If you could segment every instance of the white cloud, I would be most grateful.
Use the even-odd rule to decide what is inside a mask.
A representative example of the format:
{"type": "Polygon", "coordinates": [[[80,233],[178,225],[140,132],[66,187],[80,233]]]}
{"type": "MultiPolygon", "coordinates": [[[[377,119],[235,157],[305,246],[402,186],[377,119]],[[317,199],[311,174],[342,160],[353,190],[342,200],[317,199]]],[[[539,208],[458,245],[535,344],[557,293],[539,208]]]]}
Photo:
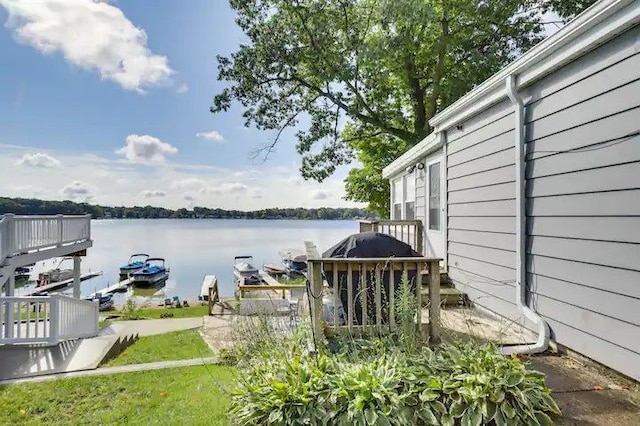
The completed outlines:
{"type": "Polygon", "coordinates": [[[27,153],[22,156],[22,158],[16,162],[16,165],[21,166],[26,166],[44,168],[52,168],[60,166],[61,162],[55,158],[45,153],[39,153],[31,154],[27,153]]]}
{"type": "Polygon", "coordinates": [[[211,141],[213,141],[222,142],[224,139],[221,133],[217,131],[213,130],[214,131],[204,132],[200,132],[196,133],[196,137],[205,139],[211,141]]]}
{"type": "Polygon", "coordinates": [[[169,83],[174,72],[169,65],[167,57],[153,53],[147,46],[147,35],[144,30],[135,26],[118,7],[106,1],[96,0],[40,0],[36,1],[0,0],[0,5],[8,11],[7,27],[14,29],[17,39],[32,46],[45,54],[60,53],[72,64],[84,69],[97,70],[103,79],[114,81],[126,90],[133,90],[141,93],[147,88],[169,83]]]}
{"type": "Polygon", "coordinates": [[[310,192],[309,197],[312,200],[324,200],[328,199],[331,195],[331,192],[321,189],[315,189],[310,192]]]}
{"type": "Polygon", "coordinates": [[[90,185],[86,183],[79,181],[73,181],[62,188],[60,192],[65,198],[75,201],[87,201],[93,198],[94,188],[90,185]]]}
{"type": "Polygon", "coordinates": [[[231,183],[223,185],[222,188],[223,192],[228,193],[240,193],[244,192],[248,190],[248,186],[242,183],[236,182],[232,183],[231,183]]]}
{"type": "Polygon", "coordinates": [[[182,83],[176,90],[177,93],[182,94],[187,93],[189,89],[187,85],[188,84],[182,83]]]}
{"type": "Polygon", "coordinates": [[[172,189],[191,190],[198,190],[203,191],[205,183],[203,179],[191,177],[177,180],[174,180],[171,184],[172,189]]]}
{"type": "Polygon", "coordinates": [[[164,163],[165,156],[175,154],[179,151],[175,147],[155,137],[147,135],[139,135],[133,134],[126,137],[126,145],[122,148],[115,152],[120,155],[124,155],[130,162],[142,164],[153,164],[164,163]]]}
{"type": "Polygon", "coordinates": [[[293,176],[288,177],[285,182],[290,185],[297,185],[299,186],[303,184],[303,180],[300,176],[296,175],[291,175],[293,176]]]}
{"type": "Polygon", "coordinates": [[[46,151],[65,165],[73,164],[73,167],[44,168],[32,167],[15,167],[15,163],[26,153],[43,152],[40,148],[9,147],[0,145],[0,169],[5,170],[11,169],[12,179],[0,180],[0,193],[9,197],[31,197],[48,200],[72,199],[76,201],[88,201],[107,206],[127,206],[140,205],[141,199],[155,206],[175,209],[194,204],[203,207],[245,210],[254,210],[272,207],[299,207],[303,205],[310,208],[329,206],[363,206],[340,198],[344,195],[344,173],[330,177],[321,184],[310,181],[298,186],[284,186],[285,178],[295,174],[296,166],[286,168],[264,165],[259,168],[244,166],[225,167],[196,164],[164,164],[157,167],[141,167],[136,164],[87,154],[61,151],[46,151]],[[167,193],[165,197],[141,198],[142,190],[162,190],[167,193]],[[308,197],[315,189],[331,193],[330,199],[313,200],[308,197]]]}
{"type": "Polygon", "coordinates": [[[166,191],[160,190],[145,190],[140,193],[140,197],[147,198],[153,198],[166,197],[167,195],[166,191]]]}

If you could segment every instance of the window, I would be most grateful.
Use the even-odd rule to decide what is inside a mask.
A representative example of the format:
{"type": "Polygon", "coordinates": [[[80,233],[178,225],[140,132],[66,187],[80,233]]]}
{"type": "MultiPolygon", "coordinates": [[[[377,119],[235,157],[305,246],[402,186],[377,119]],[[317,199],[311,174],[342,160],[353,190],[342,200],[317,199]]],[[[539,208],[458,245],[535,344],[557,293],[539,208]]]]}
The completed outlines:
{"type": "Polygon", "coordinates": [[[430,165],[428,169],[429,181],[429,230],[440,230],[441,226],[440,222],[441,216],[441,195],[440,166],[440,162],[437,162],[430,165]]]}
{"type": "Polygon", "coordinates": [[[415,219],[415,200],[416,196],[415,185],[415,173],[408,174],[404,177],[405,189],[405,196],[404,200],[405,206],[405,215],[404,219],[409,220],[415,219]]]}
{"type": "Polygon", "coordinates": [[[403,190],[402,179],[398,178],[392,182],[392,202],[393,204],[392,219],[396,220],[400,220],[402,217],[402,204],[403,190]]]}

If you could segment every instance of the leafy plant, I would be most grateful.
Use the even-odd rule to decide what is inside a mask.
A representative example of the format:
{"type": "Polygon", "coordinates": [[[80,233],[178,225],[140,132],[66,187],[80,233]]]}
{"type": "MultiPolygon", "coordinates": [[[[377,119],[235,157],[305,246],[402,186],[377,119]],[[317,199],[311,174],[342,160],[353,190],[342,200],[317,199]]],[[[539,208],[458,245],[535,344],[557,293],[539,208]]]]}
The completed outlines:
{"type": "Polygon", "coordinates": [[[121,318],[125,320],[137,320],[143,318],[140,310],[135,302],[131,297],[125,303],[122,309],[122,314],[121,318]]]}
{"type": "Polygon", "coordinates": [[[275,334],[266,322],[257,322],[252,337],[262,335],[262,339],[242,348],[244,354],[250,356],[238,387],[233,393],[231,413],[235,422],[242,425],[436,425],[553,425],[550,415],[560,413],[544,382],[544,374],[527,370],[519,359],[500,355],[493,345],[478,346],[471,343],[433,348],[412,346],[410,352],[400,339],[377,337],[367,339],[341,338],[339,350],[332,353],[322,348],[316,356],[307,355],[308,330],[289,335],[275,334]]]}

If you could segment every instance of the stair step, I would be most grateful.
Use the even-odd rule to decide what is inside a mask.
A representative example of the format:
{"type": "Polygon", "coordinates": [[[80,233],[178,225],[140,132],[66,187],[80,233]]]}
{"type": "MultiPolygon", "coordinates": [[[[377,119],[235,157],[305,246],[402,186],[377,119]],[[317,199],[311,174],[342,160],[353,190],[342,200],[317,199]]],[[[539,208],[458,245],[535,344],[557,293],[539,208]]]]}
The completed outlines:
{"type": "MultiPolygon", "coordinates": [[[[456,289],[452,287],[440,287],[440,294],[441,304],[448,306],[457,306],[463,301],[464,295],[461,291],[456,289]]],[[[422,296],[423,304],[427,304],[429,299],[429,289],[423,287],[422,292],[422,296]]]]}

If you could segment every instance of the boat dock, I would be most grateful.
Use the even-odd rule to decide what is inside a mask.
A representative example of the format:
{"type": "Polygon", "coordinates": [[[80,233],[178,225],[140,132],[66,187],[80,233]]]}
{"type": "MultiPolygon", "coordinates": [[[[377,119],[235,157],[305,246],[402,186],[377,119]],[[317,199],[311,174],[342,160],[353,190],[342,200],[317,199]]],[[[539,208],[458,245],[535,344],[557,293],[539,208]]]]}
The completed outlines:
{"type": "Polygon", "coordinates": [[[134,281],[133,278],[128,278],[93,293],[86,297],[93,299],[98,293],[104,295],[113,293],[118,292],[132,285],[134,281]]]}
{"type": "MultiPolygon", "coordinates": [[[[22,296],[34,296],[39,295],[46,292],[69,286],[73,283],[73,278],[65,280],[51,283],[44,286],[34,288],[29,292],[22,296]]],[[[80,276],[80,281],[84,281],[101,275],[104,273],[101,270],[96,272],[91,272],[84,274],[80,276]]]]}

